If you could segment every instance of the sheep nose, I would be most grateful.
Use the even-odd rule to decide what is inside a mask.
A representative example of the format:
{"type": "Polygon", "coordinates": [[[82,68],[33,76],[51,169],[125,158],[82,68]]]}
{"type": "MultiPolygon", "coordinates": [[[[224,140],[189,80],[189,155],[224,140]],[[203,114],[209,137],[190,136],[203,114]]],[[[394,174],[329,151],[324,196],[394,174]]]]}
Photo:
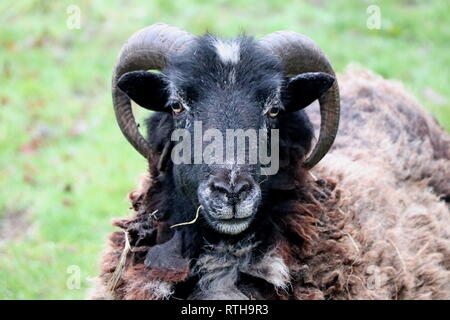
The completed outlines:
{"type": "Polygon", "coordinates": [[[224,178],[220,178],[216,177],[211,182],[211,189],[212,193],[231,203],[232,204],[236,204],[244,200],[251,190],[253,185],[252,180],[246,177],[241,177],[237,179],[234,183],[227,182],[224,178]]]}

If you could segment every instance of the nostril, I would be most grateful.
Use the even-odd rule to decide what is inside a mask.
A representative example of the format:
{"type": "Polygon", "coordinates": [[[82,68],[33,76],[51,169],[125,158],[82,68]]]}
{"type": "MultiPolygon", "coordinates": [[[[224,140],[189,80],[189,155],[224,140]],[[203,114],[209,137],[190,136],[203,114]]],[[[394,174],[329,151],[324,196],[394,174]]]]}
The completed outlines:
{"type": "Polygon", "coordinates": [[[215,178],[211,181],[209,186],[213,196],[220,198],[225,201],[236,204],[244,200],[249,194],[253,187],[252,181],[246,178],[241,177],[236,180],[234,185],[230,185],[225,179],[215,178]]]}
{"type": "Polygon", "coordinates": [[[246,193],[250,191],[252,187],[250,182],[246,180],[245,180],[237,183],[234,189],[234,192],[235,194],[240,196],[241,197],[245,195],[246,193]]]}
{"type": "Polygon", "coordinates": [[[223,194],[227,195],[232,193],[232,191],[229,185],[222,181],[218,180],[211,182],[211,188],[213,192],[223,193],[223,194]]]}

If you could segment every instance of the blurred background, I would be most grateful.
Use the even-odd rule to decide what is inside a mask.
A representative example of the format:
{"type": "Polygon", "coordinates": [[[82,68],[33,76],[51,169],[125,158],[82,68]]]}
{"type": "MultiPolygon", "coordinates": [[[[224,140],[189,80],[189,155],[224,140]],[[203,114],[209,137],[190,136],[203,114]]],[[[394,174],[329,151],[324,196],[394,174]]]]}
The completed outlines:
{"type": "MultiPolygon", "coordinates": [[[[149,0],[145,1],[113,0],[95,1],[1,0],[0,8],[0,299],[73,299],[84,298],[90,279],[98,274],[100,257],[108,235],[113,229],[110,224],[111,217],[122,217],[130,214],[125,194],[135,187],[138,175],[146,170],[146,163],[123,138],[114,120],[110,95],[110,78],[115,59],[121,46],[134,31],[156,22],[164,22],[178,26],[197,34],[209,31],[227,37],[234,36],[243,31],[258,37],[278,29],[291,29],[305,34],[313,39],[324,49],[338,72],[344,72],[348,64],[357,64],[371,69],[385,77],[400,80],[439,121],[446,129],[450,131],[450,98],[449,77],[450,55],[450,1],[446,0],[344,0],[265,1],[149,0]]],[[[139,118],[146,116],[141,110],[139,118]]]]}

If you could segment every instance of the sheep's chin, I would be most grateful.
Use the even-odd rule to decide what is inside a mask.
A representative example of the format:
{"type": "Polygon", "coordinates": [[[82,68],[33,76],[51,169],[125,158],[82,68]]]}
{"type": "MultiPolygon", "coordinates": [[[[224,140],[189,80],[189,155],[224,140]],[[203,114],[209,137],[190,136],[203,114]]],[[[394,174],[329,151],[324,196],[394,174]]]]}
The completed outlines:
{"type": "Polygon", "coordinates": [[[252,220],[251,216],[250,218],[236,219],[238,218],[228,219],[215,219],[211,217],[207,217],[208,224],[211,228],[220,233],[228,235],[236,235],[246,230],[250,225],[252,220]]]}

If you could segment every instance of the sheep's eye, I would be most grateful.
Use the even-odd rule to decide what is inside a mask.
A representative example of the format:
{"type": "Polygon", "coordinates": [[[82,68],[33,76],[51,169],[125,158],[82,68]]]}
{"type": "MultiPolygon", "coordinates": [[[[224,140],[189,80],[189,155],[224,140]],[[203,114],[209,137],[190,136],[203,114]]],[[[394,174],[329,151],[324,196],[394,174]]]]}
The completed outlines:
{"type": "Polygon", "coordinates": [[[268,113],[269,117],[274,118],[279,114],[280,110],[281,109],[277,106],[272,106],[271,108],[270,106],[270,110],[269,108],[267,115],[268,113]]]}
{"type": "Polygon", "coordinates": [[[184,107],[182,103],[178,102],[175,102],[171,104],[171,108],[174,113],[177,114],[178,114],[184,111],[184,107]]]}

